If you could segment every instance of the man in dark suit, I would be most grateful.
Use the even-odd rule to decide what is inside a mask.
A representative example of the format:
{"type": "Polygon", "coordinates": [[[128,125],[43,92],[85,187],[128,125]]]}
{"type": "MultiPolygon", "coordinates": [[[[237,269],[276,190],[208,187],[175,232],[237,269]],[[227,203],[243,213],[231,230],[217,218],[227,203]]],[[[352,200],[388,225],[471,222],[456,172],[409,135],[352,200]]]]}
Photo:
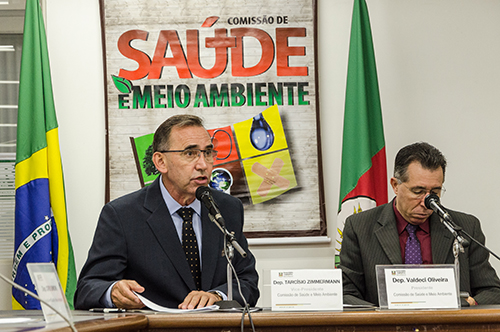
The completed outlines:
{"type": "MultiPolygon", "coordinates": [[[[406,247],[410,236],[406,225],[415,225],[417,242],[420,247],[416,254],[419,260],[416,264],[454,264],[453,247],[454,237],[441,222],[439,216],[425,206],[424,199],[430,192],[441,196],[444,192],[443,185],[447,161],[438,149],[426,143],[415,143],[401,149],[395,158],[394,174],[390,182],[396,196],[392,202],[351,216],[346,220],[340,257],[340,267],[343,273],[344,304],[378,304],[378,298],[375,265],[405,264],[416,258],[405,256],[410,250],[406,247]]],[[[471,294],[463,305],[488,304],[500,304],[500,281],[488,260],[488,252],[473,242],[459,256],[460,278],[460,290],[471,294]]],[[[481,230],[479,220],[474,216],[459,212],[448,210],[454,222],[466,232],[484,244],[485,236],[481,230]]]]}
{"type": "MultiPolygon", "coordinates": [[[[227,261],[224,255],[224,243],[223,234],[209,218],[208,211],[194,195],[198,187],[208,185],[216,152],[200,118],[190,115],[177,115],[166,120],[155,132],[153,144],[153,161],[161,176],[151,185],[106,204],[102,210],[88,258],[81,272],[74,301],[76,309],[88,309],[94,307],[143,308],[143,304],[134,292],[140,293],[154,302],[170,308],[192,309],[210,305],[227,297],[227,261]],[[192,224],[195,250],[186,253],[183,242],[186,224],[179,209],[185,207],[192,208],[188,222],[192,224]],[[197,257],[192,258],[199,263],[189,266],[186,257],[193,254],[197,257]]],[[[248,254],[244,259],[236,251],[232,263],[241,282],[241,290],[248,304],[253,307],[259,298],[258,279],[253,255],[249,252],[247,242],[243,234],[243,206],[237,198],[212,190],[213,196],[225,220],[228,231],[234,231],[236,240],[248,254]]],[[[234,299],[243,305],[245,301],[241,297],[235,280],[233,278],[234,299]]]]}

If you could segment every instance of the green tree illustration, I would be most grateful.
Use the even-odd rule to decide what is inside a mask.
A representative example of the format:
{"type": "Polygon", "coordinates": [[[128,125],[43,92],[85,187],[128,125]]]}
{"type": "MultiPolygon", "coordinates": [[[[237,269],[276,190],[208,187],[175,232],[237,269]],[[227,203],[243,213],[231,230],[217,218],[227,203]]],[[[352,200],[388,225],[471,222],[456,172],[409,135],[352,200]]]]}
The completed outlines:
{"type": "Polygon", "coordinates": [[[159,173],[154,164],[152,160],[153,150],[152,144],[145,150],[145,155],[143,159],[142,164],[144,171],[148,176],[155,175],[159,174],[159,173]]]}

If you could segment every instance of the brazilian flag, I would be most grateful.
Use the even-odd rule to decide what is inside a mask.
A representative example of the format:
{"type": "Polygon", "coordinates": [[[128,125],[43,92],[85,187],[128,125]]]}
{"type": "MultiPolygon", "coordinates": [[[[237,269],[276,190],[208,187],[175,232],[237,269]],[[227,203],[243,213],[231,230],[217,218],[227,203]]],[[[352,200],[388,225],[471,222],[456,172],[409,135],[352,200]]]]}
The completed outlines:
{"type": "MultiPolygon", "coordinates": [[[[39,0],[27,0],[25,13],[24,34],[21,64],[17,129],[17,144],[15,174],[15,242],[12,277],[15,282],[33,291],[35,290],[26,267],[26,263],[51,262],[55,264],[61,284],[71,308],[73,308],[73,296],[76,286],[76,275],[73,251],[68,228],[62,166],[58,138],[58,126],[55,111],[45,30],[39,0]]],[[[19,290],[13,288],[13,309],[41,309],[40,302],[19,290]]]]}

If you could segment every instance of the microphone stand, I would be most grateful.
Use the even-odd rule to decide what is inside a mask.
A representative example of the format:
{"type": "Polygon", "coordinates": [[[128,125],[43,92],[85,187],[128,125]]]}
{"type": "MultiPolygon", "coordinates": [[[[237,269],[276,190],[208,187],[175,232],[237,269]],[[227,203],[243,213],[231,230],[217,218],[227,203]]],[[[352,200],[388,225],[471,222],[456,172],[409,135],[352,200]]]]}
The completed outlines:
{"type": "Polygon", "coordinates": [[[227,293],[228,300],[224,300],[216,302],[220,309],[225,309],[244,308],[237,301],[233,300],[233,286],[232,281],[233,277],[232,273],[231,262],[234,256],[234,249],[236,249],[244,259],[248,255],[243,249],[237,242],[233,232],[228,232],[226,228],[218,223],[212,214],[209,212],[209,217],[211,221],[215,223],[224,235],[225,248],[225,252],[226,258],[228,262],[227,267],[227,283],[228,295],[227,293]]]}
{"type": "Polygon", "coordinates": [[[453,234],[455,238],[453,246],[453,252],[455,260],[457,288],[461,298],[469,299],[469,294],[466,292],[460,292],[459,288],[460,282],[459,259],[458,257],[460,252],[464,253],[464,247],[468,247],[470,244],[469,240],[465,239],[462,235],[466,236],[495,257],[500,261],[500,257],[494,253],[484,245],[478,241],[454,223],[451,217],[445,209],[440,205],[439,200],[440,200],[439,196],[433,193],[431,193],[425,197],[425,204],[426,208],[431,209],[437,214],[438,214],[443,225],[453,234]]]}
{"type": "Polygon", "coordinates": [[[455,224],[450,220],[449,221],[441,217],[440,216],[441,221],[445,226],[454,236],[457,243],[458,248],[460,252],[464,253],[464,248],[469,246],[470,245],[469,241],[462,237],[460,233],[464,232],[465,233],[462,228],[462,227],[458,226],[455,224]]]}
{"type": "Polygon", "coordinates": [[[459,234],[463,231],[462,228],[453,223],[451,220],[447,220],[440,216],[440,219],[443,225],[452,233],[455,238],[453,245],[453,249],[455,270],[456,285],[457,291],[461,298],[467,299],[470,295],[466,292],[460,292],[460,273],[459,258],[459,254],[465,252],[464,248],[469,246],[469,242],[459,234]]]}
{"type": "Polygon", "coordinates": [[[462,247],[468,247],[470,243],[467,239],[463,238],[462,235],[463,234],[491,254],[500,261],[500,257],[494,253],[484,245],[475,239],[461,228],[453,222],[451,217],[445,209],[440,206],[439,201],[439,197],[435,194],[430,194],[425,197],[425,205],[427,209],[431,209],[437,214],[438,214],[442,222],[455,237],[455,238],[462,246],[461,252],[464,252],[462,247]]]}
{"type": "MultiPolygon", "coordinates": [[[[458,226],[455,227],[460,228],[460,233],[462,233],[470,239],[488,252],[498,260],[500,260],[500,257],[484,245],[478,241],[465,231],[458,226]]],[[[469,243],[466,239],[463,240],[465,240],[464,247],[467,247],[469,243]],[[467,244],[466,246],[465,244],[466,242],[467,244]]]]}
{"type": "Polygon", "coordinates": [[[464,248],[469,246],[470,242],[461,235],[464,235],[484,249],[492,255],[497,259],[500,260],[500,257],[484,245],[478,241],[460,227],[455,224],[450,220],[446,220],[440,216],[441,221],[449,231],[453,234],[455,238],[453,246],[453,252],[455,260],[456,272],[457,287],[461,298],[467,299],[470,295],[466,292],[460,292],[459,288],[460,282],[459,260],[458,256],[460,252],[464,254],[464,248]]]}

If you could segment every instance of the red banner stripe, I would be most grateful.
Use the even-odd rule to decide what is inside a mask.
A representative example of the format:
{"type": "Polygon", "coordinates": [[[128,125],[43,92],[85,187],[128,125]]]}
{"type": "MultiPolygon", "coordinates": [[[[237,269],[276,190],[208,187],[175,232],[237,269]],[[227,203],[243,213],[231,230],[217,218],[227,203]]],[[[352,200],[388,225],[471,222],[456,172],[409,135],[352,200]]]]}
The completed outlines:
{"type": "Polygon", "coordinates": [[[377,204],[377,206],[388,202],[387,187],[387,178],[386,155],[385,146],[380,151],[371,158],[372,164],[370,169],[360,177],[356,186],[342,201],[343,202],[354,197],[361,196],[369,197],[375,200],[377,204]]]}

